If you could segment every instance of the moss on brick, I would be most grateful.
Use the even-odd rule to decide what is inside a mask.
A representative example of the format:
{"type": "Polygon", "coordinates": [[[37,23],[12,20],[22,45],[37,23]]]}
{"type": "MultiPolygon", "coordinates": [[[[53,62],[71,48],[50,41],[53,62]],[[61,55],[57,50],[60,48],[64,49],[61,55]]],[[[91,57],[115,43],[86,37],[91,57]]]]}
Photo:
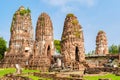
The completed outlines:
{"type": "Polygon", "coordinates": [[[66,15],[68,16],[66,17],[74,17],[74,14],[70,13],[66,15]]]}
{"type": "Polygon", "coordinates": [[[20,15],[23,15],[31,13],[31,11],[28,7],[27,9],[21,10],[19,11],[20,15]]]}

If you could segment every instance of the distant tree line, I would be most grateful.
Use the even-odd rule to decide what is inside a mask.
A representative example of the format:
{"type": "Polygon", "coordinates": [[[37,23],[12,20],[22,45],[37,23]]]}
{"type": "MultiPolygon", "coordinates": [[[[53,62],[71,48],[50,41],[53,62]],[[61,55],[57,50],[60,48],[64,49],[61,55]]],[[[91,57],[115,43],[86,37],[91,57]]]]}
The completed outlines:
{"type": "Polygon", "coordinates": [[[95,50],[91,50],[93,51],[90,51],[84,55],[88,56],[93,55],[95,54],[95,50]]]}
{"type": "Polygon", "coordinates": [[[109,48],[109,53],[112,54],[116,54],[120,53],[120,45],[118,45],[112,44],[109,48]]]}
{"type": "MultiPolygon", "coordinates": [[[[116,54],[120,53],[120,45],[111,44],[113,45],[109,46],[109,53],[112,54],[116,54]]],[[[85,55],[89,56],[90,55],[94,55],[95,54],[95,50],[93,50],[89,52],[85,55]]]]}

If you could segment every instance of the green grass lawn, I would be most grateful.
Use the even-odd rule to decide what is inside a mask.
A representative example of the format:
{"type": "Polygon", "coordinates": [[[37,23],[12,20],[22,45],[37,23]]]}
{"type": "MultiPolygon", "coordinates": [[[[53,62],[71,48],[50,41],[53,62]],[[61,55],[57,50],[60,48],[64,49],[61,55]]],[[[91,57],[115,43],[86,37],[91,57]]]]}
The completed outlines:
{"type": "MultiPolygon", "coordinates": [[[[98,80],[100,78],[111,78],[113,80],[120,80],[120,76],[116,76],[113,74],[107,74],[105,75],[101,76],[103,75],[99,76],[84,76],[84,79],[87,80],[98,80]]],[[[33,70],[23,69],[22,74],[19,76],[25,76],[31,78],[33,80],[39,80],[37,79],[46,80],[51,80],[53,79],[41,78],[37,77],[32,75],[33,74],[29,74],[27,73],[40,72],[37,70],[33,70]]],[[[3,68],[5,69],[0,69],[0,77],[2,77],[6,74],[11,73],[15,73],[16,72],[15,68],[3,68]]]]}
{"type": "Polygon", "coordinates": [[[41,72],[38,70],[34,70],[24,69],[23,68],[22,73],[30,73],[37,72],[41,72]]]}
{"type": "Polygon", "coordinates": [[[105,74],[107,75],[99,76],[84,76],[84,79],[87,80],[97,80],[101,78],[109,78],[113,80],[120,80],[120,76],[116,76],[113,74],[105,74]]]}
{"type": "MultiPolygon", "coordinates": [[[[29,74],[27,73],[39,72],[41,72],[37,70],[33,70],[23,69],[22,72],[22,74],[18,76],[23,76],[31,78],[33,80],[39,80],[37,79],[46,80],[52,80],[50,79],[45,78],[41,78],[31,75],[33,74],[29,74]]],[[[16,72],[16,69],[14,68],[0,68],[0,77],[3,77],[5,74],[14,73],[16,72]]]]}
{"type": "MultiPolygon", "coordinates": [[[[11,73],[15,73],[16,71],[16,69],[14,68],[2,68],[4,69],[0,69],[0,77],[1,77],[6,74],[11,73]]],[[[33,70],[23,69],[22,72],[24,74],[26,74],[30,72],[31,73],[36,72],[40,72],[37,70],[33,70]]]]}
{"type": "Polygon", "coordinates": [[[6,74],[11,73],[15,73],[16,69],[15,71],[15,68],[3,68],[5,69],[0,69],[0,77],[4,76],[6,74]]]}

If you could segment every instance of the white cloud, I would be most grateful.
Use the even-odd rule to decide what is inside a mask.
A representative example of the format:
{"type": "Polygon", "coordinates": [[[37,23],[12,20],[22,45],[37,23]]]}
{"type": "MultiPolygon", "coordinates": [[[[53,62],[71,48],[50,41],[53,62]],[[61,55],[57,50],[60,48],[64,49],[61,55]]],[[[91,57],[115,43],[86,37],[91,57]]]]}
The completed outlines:
{"type": "Polygon", "coordinates": [[[65,13],[69,13],[73,11],[75,9],[72,7],[68,6],[64,6],[61,8],[61,12],[65,13]]]}
{"type": "Polygon", "coordinates": [[[67,13],[73,11],[78,10],[77,7],[78,9],[80,5],[88,7],[91,7],[95,5],[95,1],[97,0],[58,0],[60,1],[56,0],[42,0],[43,2],[49,5],[59,7],[61,12],[67,13]],[[71,4],[72,4],[72,5],[71,6],[71,4]]]}
{"type": "Polygon", "coordinates": [[[53,6],[59,6],[64,5],[68,2],[70,1],[68,0],[58,0],[60,1],[56,0],[41,0],[44,2],[53,6]]]}
{"type": "Polygon", "coordinates": [[[81,5],[85,5],[91,7],[95,5],[95,0],[77,0],[81,5]]]}
{"type": "Polygon", "coordinates": [[[53,6],[64,6],[72,2],[73,4],[76,3],[80,3],[82,5],[90,6],[94,6],[95,2],[95,0],[58,0],[60,1],[56,0],[41,0],[44,2],[53,6]]]}

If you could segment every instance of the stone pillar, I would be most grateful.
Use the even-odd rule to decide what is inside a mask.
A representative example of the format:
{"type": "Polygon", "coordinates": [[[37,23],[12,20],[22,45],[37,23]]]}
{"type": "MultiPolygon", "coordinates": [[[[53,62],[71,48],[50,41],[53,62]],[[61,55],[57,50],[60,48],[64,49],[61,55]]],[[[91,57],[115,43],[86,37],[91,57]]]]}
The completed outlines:
{"type": "Polygon", "coordinates": [[[11,26],[11,35],[9,44],[10,52],[11,53],[17,54],[22,53],[24,53],[26,55],[30,53],[32,53],[33,47],[33,31],[32,22],[31,18],[30,11],[29,9],[25,9],[22,5],[15,13],[13,17],[13,20],[11,26]],[[27,49],[26,51],[26,48],[29,48],[29,50],[27,49]]]}
{"type": "Polygon", "coordinates": [[[53,41],[54,43],[53,36],[53,29],[52,22],[49,16],[47,15],[49,14],[43,13],[38,17],[38,19],[36,27],[36,33],[35,40],[34,49],[34,53],[33,57],[29,62],[30,64],[29,65],[30,67],[35,69],[39,69],[44,72],[45,71],[49,71],[49,66],[50,68],[52,56],[54,52],[54,46],[53,41]]]}
{"type": "Polygon", "coordinates": [[[75,63],[76,62],[80,62],[85,61],[85,55],[84,42],[83,31],[81,26],[78,21],[76,16],[73,15],[75,14],[68,14],[65,19],[63,31],[61,41],[61,53],[64,57],[65,66],[66,65],[71,64],[71,65],[75,63]]]}
{"type": "Polygon", "coordinates": [[[35,41],[36,39],[35,43],[36,41],[35,46],[35,51],[36,53],[34,54],[39,55],[44,55],[49,56],[53,54],[54,52],[54,46],[53,41],[54,43],[53,36],[53,29],[52,22],[49,16],[47,15],[49,14],[43,13],[39,16],[37,23],[36,30],[36,37],[35,41]]]}
{"type": "Polygon", "coordinates": [[[108,54],[108,43],[106,35],[107,34],[103,31],[99,31],[96,38],[96,49],[95,54],[99,55],[102,54],[108,54]]]}
{"type": "Polygon", "coordinates": [[[27,9],[22,6],[14,13],[13,17],[10,30],[11,34],[9,44],[9,51],[8,49],[6,56],[5,54],[4,63],[7,63],[6,67],[7,66],[9,67],[16,64],[25,63],[22,61],[25,61],[33,52],[32,53],[33,49],[33,42],[34,44],[33,35],[33,30],[31,17],[31,13],[30,9],[27,9]],[[8,58],[5,57],[10,57],[8,58]]]}

